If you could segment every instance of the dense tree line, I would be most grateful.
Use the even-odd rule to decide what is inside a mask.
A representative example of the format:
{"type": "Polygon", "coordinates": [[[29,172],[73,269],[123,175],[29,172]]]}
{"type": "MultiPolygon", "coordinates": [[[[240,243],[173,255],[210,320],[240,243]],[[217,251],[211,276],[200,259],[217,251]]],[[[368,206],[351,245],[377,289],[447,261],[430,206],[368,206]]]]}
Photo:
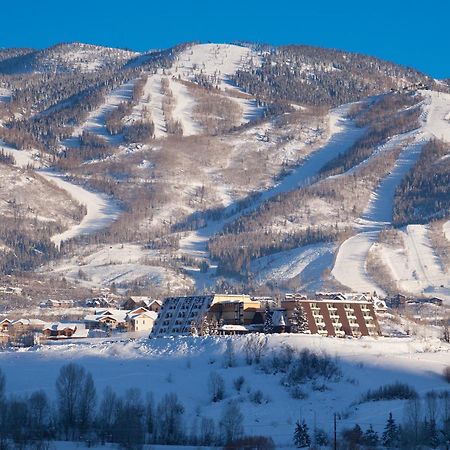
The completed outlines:
{"type": "Polygon", "coordinates": [[[401,87],[405,83],[414,84],[420,82],[426,84],[434,84],[431,79],[418,71],[371,57],[359,54],[307,46],[283,46],[276,48],[272,48],[266,55],[261,67],[252,67],[239,70],[232,79],[235,83],[246,91],[264,100],[284,100],[311,105],[337,105],[361,99],[368,96],[381,93],[401,87]]]}
{"type": "Polygon", "coordinates": [[[393,222],[396,226],[402,226],[411,223],[426,223],[431,220],[448,217],[450,209],[450,157],[450,145],[438,140],[430,140],[423,148],[418,161],[402,181],[396,190],[394,201],[393,222]]]}
{"type": "Polygon", "coordinates": [[[292,249],[297,247],[319,242],[331,242],[336,240],[343,235],[343,231],[334,227],[309,227],[305,230],[301,230],[292,232],[279,232],[269,229],[262,232],[254,231],[243,231],[234,233],[227,229],[224,234],[218,235],[212,238],[208,245],[211,257],[219,261],[217,272],[224,275],[237,275],[243,277],[247,277],[250,272],[250,264],[253,259],[278,252],[292,249]]]}

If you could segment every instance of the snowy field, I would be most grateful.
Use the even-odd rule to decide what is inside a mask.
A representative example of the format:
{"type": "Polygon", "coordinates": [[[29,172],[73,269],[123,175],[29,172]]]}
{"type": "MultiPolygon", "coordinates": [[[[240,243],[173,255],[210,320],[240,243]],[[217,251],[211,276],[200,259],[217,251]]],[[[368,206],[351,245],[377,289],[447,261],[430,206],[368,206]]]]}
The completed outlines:
{"type": "Polygon", "coordinates": [[[244,362],[243,349],[246,337],[228,338],[223,337],[163,339],[97,343],[93,340],[71,344],[66,343],[24,351],[0,353],[0,366],[7,378],[7,393],[15,395],[27,394],[37,389],[44,389],[53,399],[55,394],[54,384],[60,367],[68,362],[79,363],[92,372],[99,396],[106,386],[110,386],[119,393],[123,393],[129,388],[140,388],[143,394],[152,390],[157,402],[165,393],[176,392],[186,409],[185,418],[187,428],[202,417],[218,419],[226,402],[236,400],[244,416],[244,429],[246,434],[271,435],[279,448],[292,446],[291,438],[296,420],[305,418],[311,429],[315,425],[331,433],[333,412],[339,413],[338,430],[352,426],[357,422],[365,429],[371,424],[378,432],[383,430],[389,411],[398,420],[402,420],[405,410],[405,401],[398,400],[358,403],[367,390],[398,381],[409,384],[421,395],[431,390],[442,391],[450,388],[441,375],[443,368],[450,364],[450,347],[432,338],[379,338],[343,339],[301,335],[270,335],[263,359],[269,359],[272,351],[287,345],[297,349],[308,348],[319,354],[327,354],[336,359],[343,376],[338,380],[316,380],[320,384],[324,383],[327,388],[316,389],[311,381],[301,386],[307,397],[301,400],[292,398],[281,382],[282,374],[266,374],[256,365],[249,366],[244,362]],[[207,379],[213,370],[225,379],[225,399],[215,403],[211,402],[207,379]],[[224,368],[226,341],[231,339],[237,365],[224,368]],[[233,386],[233,380],[242,375],[246,380],[239,394],[233,386]],[[250,400],[252,393],[262,390],[263,399],[260,404],[250,400]]]}

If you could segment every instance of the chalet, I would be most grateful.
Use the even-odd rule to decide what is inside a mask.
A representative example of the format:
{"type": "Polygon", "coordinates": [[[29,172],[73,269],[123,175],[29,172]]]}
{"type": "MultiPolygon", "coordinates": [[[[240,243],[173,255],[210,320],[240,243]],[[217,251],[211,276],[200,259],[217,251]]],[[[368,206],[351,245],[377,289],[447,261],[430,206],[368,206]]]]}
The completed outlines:
{"type": "Polygon", "coordinates": [[[12,321],[6,318],[5,318],[0,321],[0,332],[2,333],[6,333],[8,332],[10,327],[11,327],[12,321]]]}
{"type": "Polygon", "coordinates": [[[77,338],[84,338],[88,337],[88,331],[83,324],[77,323],[53,323],[51,324],[47,324],[43,329],[43,333],[46,338],[52,340],[60,339],[77,338]]]}
{"type": "Polygon", "coordinates": [[[39,319],[20,319],[13,321],[10,325],[10,330],[15,333],[35,332],[42,331],[46,323],[39,319]]]}
{"type": "Polygon", "coordinates": [[[96,311],[96,314],[85,316],[84,321],[85,325],[87,329],[108,329],[125,330],[127,327],[127,320],[126,322],[127,311],[110,309],[96,311]]]}
{"type": "Polygon", "coordinates": [[[152,311],[158,314],[161,311],[162,303],[160,300],[151,300],[147,302],[146,301],[146,306],[145,306],[147,310],[152,311]]]}

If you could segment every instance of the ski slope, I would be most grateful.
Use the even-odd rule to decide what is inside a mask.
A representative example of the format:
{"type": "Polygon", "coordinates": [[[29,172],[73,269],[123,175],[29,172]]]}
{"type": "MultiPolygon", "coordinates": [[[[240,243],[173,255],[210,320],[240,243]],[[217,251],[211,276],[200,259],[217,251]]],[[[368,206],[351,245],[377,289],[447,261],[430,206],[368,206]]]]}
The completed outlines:
{"type": "Polygon", "coordinates": [[[131,81],[123,84],[106,95],[105,102],[99,107],[90,113],[85,122],[75,128],[72,134],[72,137],[62,141],[62,144],[68,147],[77,147],[79,143],[78,139],[84,131],[92,133],[103,138],[108,142],[112,144],[116,144],[121,141],[121,136],[119,135],[112,136],[106,129],[105,124],[107,114],[118,107],[122,103],[131,100],[134,86],[136,80],[131,81]]]}
{"type": "Polygon", "coordinates": [[[124,119],[124,123],[130,123],[142,120],[146,117],[154,123],[155,130],[154,132],[155,138],[163,138],[167,136],[167,127],[162,108],[162,100],[164,96],[161,93],[161,74],[149,74],[146,82],[144,86],[144,91],[142,96],[138,103],[133,107],[132,114],[124,119]]]}
{"type": "Polygon", "coordinates": [[[322,166],[342,152],[349,148],[362,134],[363,130],[356,127],[346,116],[350,105],[345,105],[331,111],[329,118],[330,135],[328,141],[320,148],[316,150],[300,165],[278,183],[269,189],[262,191],[260,196],[248,207],[235,213],[236,204],[232,204],[227,207],[224,213],[225,219],[217,221],[209,221],[205,227],[188,233],[180,239],[180,252],[187,255],[208,258],[207,245],[210,238],[221,230],[228,223],[243,215],[252,212],[264,202],[280,194],[285,193],[312,182],[322,166]]]}
{"type": "MultiPolygon", "coordinates": [[[[433,137],[450,142],[450,123],[446,118],[450,111],[450,95],[436,92],[423,91],[424,100],[421,128],[404,136],[404,148],[390,174],[384,178],[372,196],[368,206],[360,219],[355,224],[360,233],[348,239],[340,246],[332,272],[333,277],[342,284],[358,292],[376,291],[383,294],[383,290],[371,279],[366,270],[366,259],[381,230],[392,223],[393,203],[396,188],[418,159],[423,145],[433,137]]],[[[410,293],[440,295],[450,300],[450,278],[443,271],[431,247],[425,226],[407,226],[405,233],[406,253],[391,252],[391,261],[387,253],[383,253],[383,260],[391,272],[394,279],[399,281],[399,286],[410,293]],[[399,267],[404,269],[400,274],[399,267]]],[[[449,227],[447,222],[444,229],[449,227]]]]}
{"type": "Polygon", "coordinates": [[[52,240],[58,248],[63,241],[84,235],[92,234],[108,226],[118,218],[121,210],[118,204],[112,199],[105,194],[90,191],[78,185],[73,184],[66,180],[63,174],[50,170],[43,169],[38,171],[37,173],[60,188],[64,190],[79,203],[85,206],[87,211],[80,223],[73,226],[62,233],[52,236],[52,240]]]}

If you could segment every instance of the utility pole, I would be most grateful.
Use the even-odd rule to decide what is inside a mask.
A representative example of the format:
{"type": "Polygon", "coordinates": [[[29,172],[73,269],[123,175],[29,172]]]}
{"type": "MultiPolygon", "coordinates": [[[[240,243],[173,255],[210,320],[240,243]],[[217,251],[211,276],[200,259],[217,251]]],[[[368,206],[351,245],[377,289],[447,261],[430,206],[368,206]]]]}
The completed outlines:
{"type": "Polygon", "coordinates": [[[337,416],[335,412],[334,415],[334,444],[333,446],[334,450],[337,450],[337,416]]]}

